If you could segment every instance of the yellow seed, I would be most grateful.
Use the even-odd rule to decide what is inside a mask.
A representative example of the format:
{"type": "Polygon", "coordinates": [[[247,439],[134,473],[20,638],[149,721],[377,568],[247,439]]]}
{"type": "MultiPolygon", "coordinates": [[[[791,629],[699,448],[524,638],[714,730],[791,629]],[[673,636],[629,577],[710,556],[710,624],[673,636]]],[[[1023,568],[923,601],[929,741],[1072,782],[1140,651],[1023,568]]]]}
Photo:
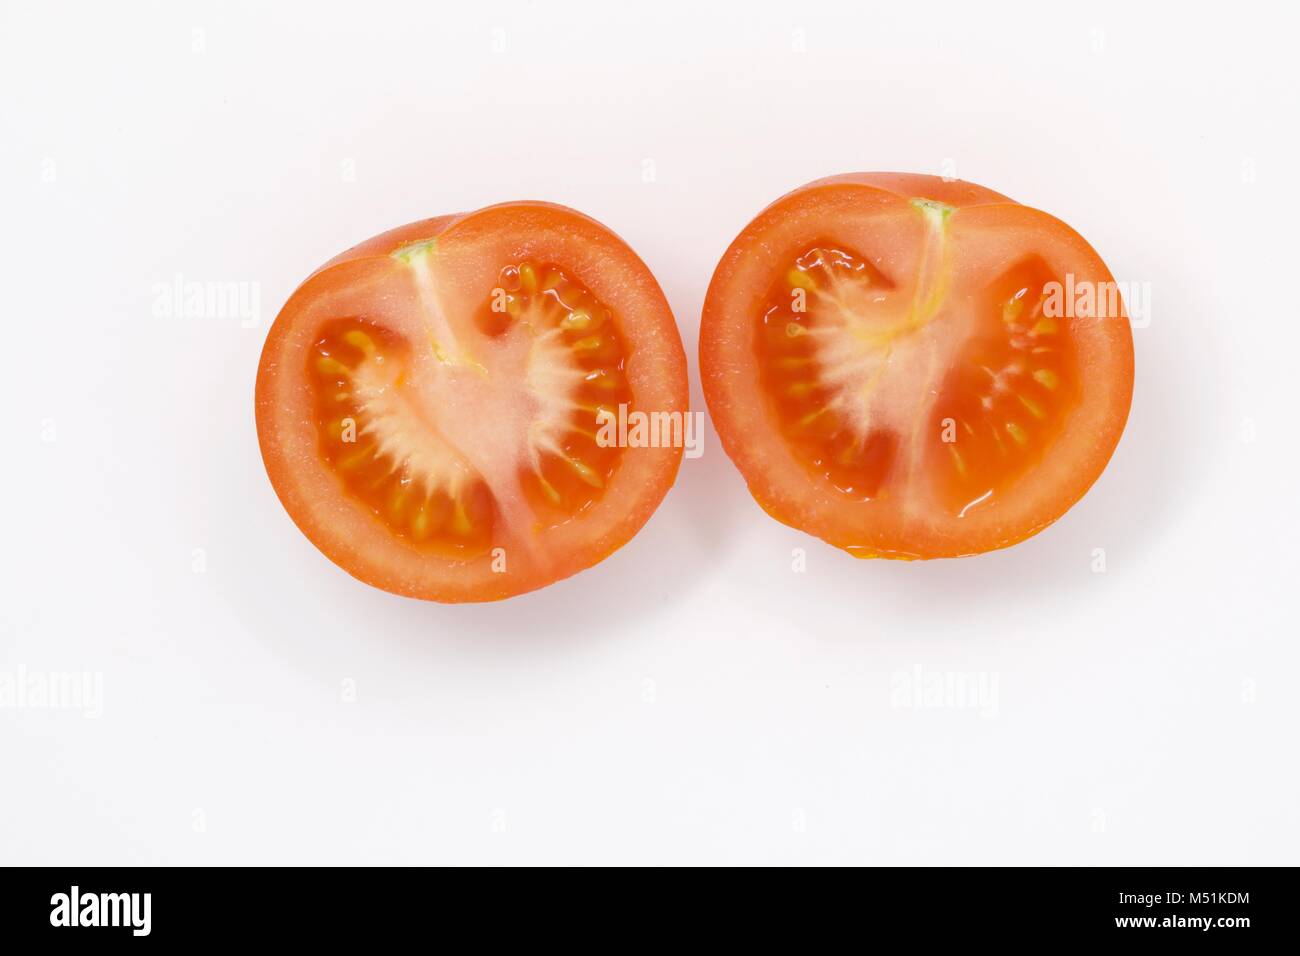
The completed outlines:
{"type": "Polygon", "coordinates": [[[1046,414],[1042,405],[1036,401],[1023,395],[1017,395],[1018,401],[1036,418],[1041,419],[1045,418],[1046,414]]]}
{"type": "Polygon", "coordinates": [[[787,336],[793,338],[805,334],[807,330],[800,324],[792,321],[786,324],[785,331],[787,336]]]}
{"type": "Polygon", "coordinates": [[[540,474],[538,474],[537,479],[542,490],[548,499],[557,505],[561,504],[562,499],[559,493],[549,481],[540,474]]]}
{"type": "Polygon", "coordinates": [[[829,410],[829,406],[824,406],[801,417],[797,422],[797,427],[804,428],[813,423],[816,419],[825,414],[829,410]]]}
{"type": "Polygon", "coordinates": [[[359,330],[350,330],[343,335],[344,341],[368,355],[375,351],[375,343],[367,334],[359,330]]]}
{"type": "Polygon", "coordinates": [[[547,291],[558,287],[563,281],[563,277],[561,273],[556,270],[552,270],[548,272],[542,286],[542,290],[547,291]]]}
{"type": "Polygon", "coordinates": [[[964,478],[966,475],[966,465],[962,457],[953,443],[947,443],[947,447],[954,466],[960,476],[964,478]]]}
{"type": "Polygon", "coordinates": [[[469,534],[472,529],[472,525],[464,509],[463,501],[457,500],[452,518],[452,530],[456,533],[463,536],[469,534]]]}
{"type": "Polygon", "coordinates": [[[576,310],[569,313],[559,323],[564,330],[575,331],[582,331],[587,329],[592,323],[592,317],[590,313],[584,310],[576,310]]]}
{"type": "Polygon", "coordinates": [[[1053,389],[1057,388],[1059,381],[1057,375],[1052,371],[1048,369],[1038,369],[1033,372],[1032,377],[1038,382],[1048,389],[1053,389]]]}
{"type": "Polygon", "coordinates": [[[797,268],[792,268],[787,275],[787,281],[789,285],[796,288],[800,288],[811,291],[816,289],[816,284],[812,277],[802,270],[797,268]]]}
{"type": "Polygon", "coordinates": [[[1010,324],[1015,323],[1020,317],[1023,311],[1024,303],[1023,299],[1015,298],[1005,304],[1003,310],[1003,322],[1010,324]]]}
{"type": "Polygon", "coordinates": [[[430,528],[430,520],[426,508],[422,505],[412,521],[412,530],[417,540],[422,540],[428,535],[430,528]]]}
{"type": "Polygon", "coordinates": [[[341,403],[346,403],[352,398],[351,393],[347,391],[339,391],[334,396],[334,401],[341,403]]]}
{"type": "Polygon", "coordinates": [[[532,265],[528,263],[520,264],[519,271],[519,275],[522,288],[529,293],[533,293],[537,291],[538,284],[536,271],[532,265]]]}
{"type": "Polygon", "coordinates": [[[339,462],[339,466],[342,470],[349,471],[360,467],[372,458],[373,446],[367,445],[348,457],[339,462]]]}
{"type": "Polygon", "coordinates": [[[409,486],[404,485],[400,485],[390,500],[389,506],[391,514],[396,517],[401,515],[409,492],[409,486]]]}
{"type": "Polygon", "coordinates": [[[787,394],[793,397],[804,397],[815,391],[818,386],[816,382],[797,382],[788,387],[787,394]]]}
{"type": "Polygon", "coordinates": [[[1055,318],[1043,318],[1036,323],[1031,331],[1032,335],[1046,335],[1058,333],[1059,327],[1055,318]]]}
{"type": "Polygon", "coordinates": [[[604,341],[600,335],[587,336],[574,342],[572,347],[575,351],[582,352],[599,350],[602,346],[604,341]]]}
{"type": "Polygon", "coordinates": [[[350,374],[349,368],[341,362],[330,356],[322,356],[316,363],[318,370],[327,375],[339,375],[346,376],[350,374]]]}
{"type": "Polygon", "coordinates": [[[1013,422],[1007,422],[1005,426],[1007,432],[1015,440],[1017,444],[1024,445],[1028,442],[1028,435],[1021,426],[1013,422]]]}
{"type": "Polygon", "coordinates": [[[610,390],[618,388],[620,384],[619,377],[615,374],[603,369],[598,369],[585,376],[586,381],[600,388],[610,390]]]}
{"type": "Polygon", "coordinates": [[[583,481],[595,488],[600,489],[604,487],[604,481],[602,477],[587,464],[577,459],[570,457],[566,457],[565,459],[583,481]]]}

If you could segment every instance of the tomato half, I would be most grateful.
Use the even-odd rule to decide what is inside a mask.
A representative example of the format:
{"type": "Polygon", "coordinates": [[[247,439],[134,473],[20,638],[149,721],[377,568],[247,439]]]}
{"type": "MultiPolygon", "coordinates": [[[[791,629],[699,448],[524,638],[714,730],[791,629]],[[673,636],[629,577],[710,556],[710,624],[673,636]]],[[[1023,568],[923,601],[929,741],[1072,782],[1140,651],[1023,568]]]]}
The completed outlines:
{"type": "Polygon", "coordinates": [[[812,182],[769,205],[732,243],[713,276],[703,311],[699,352],[705,397],[720,438],[760,505],[774,517],[861,557],[926,558],[963,556],[1009,546],[1042,530],[1072,506],[1100,475],[1120,439],[1130,406],[1133,380],[1133,340],[1118,288],[1098,254],[1065,223],[975,184],[910,174],[851,174],[812,182]]]}
{"type": "Polygon", "coordinates": [[[360,580],[399,594],[447,602],[494,600],[529,591],[594,565],[627,542],[646,522],[673,483],[681,459],[681,444],[621,444],[611,418],[687,413],[688,391],[683,347],[666,298],[643,262],[611,231],[581,213],[549,203],[515,202],[410,224],[364,242],[327,263],[297,289],[275,320],[262,353],[256,385],[256,416],[262,455],[273,486],[293,521],[325,555],[360,580]]]}

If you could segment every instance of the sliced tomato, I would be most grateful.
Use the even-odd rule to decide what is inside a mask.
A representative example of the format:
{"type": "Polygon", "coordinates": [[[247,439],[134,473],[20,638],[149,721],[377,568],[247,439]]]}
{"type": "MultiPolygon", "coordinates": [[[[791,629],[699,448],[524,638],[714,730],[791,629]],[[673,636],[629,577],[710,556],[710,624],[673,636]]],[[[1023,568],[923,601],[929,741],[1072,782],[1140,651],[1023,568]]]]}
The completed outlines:
{"type": "Polygon", "coordinates": [[[414,223],[373,238],[332,260],[302,283],[281,311],[264,346],[255,391],[261,452],[272,484],[293,521],[326,556],[362,581],[399,594],[447,602],[494,600],[529,591],[593,565],[626,543],[647,521],[674,481],[683,449],[665,443],[618,447],[617,429],[602,426],[620,415],[687,414],[688,390],[683,348],[670,308],[649,270],[627,245],[599,223],[572,210],[545,203],[519,202],[414,223]]]}
{"type": "Polygon", "coordinates": [[[770,205],[733,241],[714,274],[702,315],[700,358],[705,398],[725,449],[740,469],[757,501],[776,518],[859,556],[912,559],[968,555],[1009,546],[1042,530],[1069,509],[1100,476],[1123,432],[1132,396],[1133,352],[1130,327],[1112,275],[1094,250],[1065,223],[980,186],[909,174],[852,174],[810,183],[770,205]]]}

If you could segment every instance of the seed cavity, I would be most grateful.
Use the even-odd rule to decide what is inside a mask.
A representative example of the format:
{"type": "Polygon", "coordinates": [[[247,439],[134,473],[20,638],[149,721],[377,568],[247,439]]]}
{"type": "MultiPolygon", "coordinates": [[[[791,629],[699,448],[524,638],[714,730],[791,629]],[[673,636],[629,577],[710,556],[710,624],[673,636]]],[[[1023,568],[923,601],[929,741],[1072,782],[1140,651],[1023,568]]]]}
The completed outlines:
{"type": "Polygon", "coordinates": [[[327,323],[316,343],[310,367],[316,391],[321,451],[351,496],[363,502],[398,536],[423,549],[463,557],[476,555],[488,548],[494,520],[493,504],[481,480],[437,435],[421,424],[421,416],[401,385],[410,357],[409,345],[395,335],[357,318],[327,323]],[[448,515],[461,514],[461,520],[447,522],[448,515]]]}
{"type": "Polygon", "coordinates": [[[956,209],[930,199],[911,201],[925,223],[925,243],[905,284],[882,272],[870,257],[828,238],[810,245],[776,278],[766,298],[755,339],[761,384],[784,436],[800,460],[850,498],[864,500],[937,494],[955,516],[987,501],[1035,464],[1079,394],[1073,342],[1057,320],[1043,314],[1046,285],[1055,276],[1043,260],[1033,255],[992,277],[986,289],[948,297],[954,273],[948,230],[956,209]],[[937,454],[937,467],[921,466],[937,454]]]}
{"type": "Polygon", "coordinates": [[[992,320],[977,329],[971,346],[962,355],[961,363],[949,370],[933,414],[936,421],[948,418],[960,423],[956,454],[951,448],[945,457],[951,469],[936,479],[936,489],[954,513],[964,515],[973,505],[987,501],[1021,477],[1044,456],[1059,425],[1077,400],[1078,384],[1073,342],[1054,319],[1043,315],[1047,287],[1056,277],[1045,261],[1032,255],[1008,268],[988,285],[979,304],[980,313],[998,317],[995,335],[992,320]]]}
{"type": "Polygon", "coordinates": [[[418,550],[467,559],[487,552],[504,530],[497,527],[507,513],[512,528],[519,523],[519,507],[531,509],[527,530],[536,531],[567,522],[602,496],[623,454],[619,447],[603,447],[597,440],[599,417],[634,399],[624,372],[626,351],[610,310],[582,285],[550,264],[526,261],[506,265],[475,318],[479,338],[467,324],[454,328],[440,308],[427,261],[433,244],[415,244],[393,255],[411,266],[420,293],[428,345],[440,375],[469,374],[467,388],[481,378],[488,390],[497,350],[522,357],[522,376],[513,392],[532,419],[518,448],[506,449],[507,481],[494,464],[482,473],[439,427],[438,413],[420,384],[418,343],[361,317],[336,319],[323,325],[307,362],[315,392],[320,451],[350,496],[366,505],[397,536],[418,550]]]}
{"type": "Polygon", "coordinates": [[[896,418],[883,406],[893,404],[880,390],[900,343],[923,327],[931,316],[920,316],[916,305],[895,294],[895,283],[862,254],[831,240],[811,244],[781,273],[769,291],[758,338],[760,376],[768,394],[778,398],[774,409],[786,437],[803,461],[847,495],[862,499],[880,494],[897,454],[896,418]]]}
{"type": "Polygon", "coordinates": [[[542,525],[561,523],[594,503],[606,487],[623,451],[616,447],[602,447],[597,440],[600,418],[633,398],[623,370],[627,352],[607,306],[579,281],[552,264],[525,261],[504,266],[499,277],[510,321],[506,327],[494,322],[486,310],[480,317],[480,328],[488,334],[507,335],[521,326],[534,338],[529,384],[539,403],[539,413],[529,433],[529,447],[517,479],[542,525]]]}

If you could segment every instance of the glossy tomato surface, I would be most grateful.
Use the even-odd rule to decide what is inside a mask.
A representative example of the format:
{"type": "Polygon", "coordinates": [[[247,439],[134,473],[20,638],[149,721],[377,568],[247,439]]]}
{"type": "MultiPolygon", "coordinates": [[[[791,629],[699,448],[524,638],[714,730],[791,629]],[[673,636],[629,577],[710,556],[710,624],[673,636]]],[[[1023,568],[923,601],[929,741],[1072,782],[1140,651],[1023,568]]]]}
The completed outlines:
{"type": "Polygon", "coordinates": [[[714,275],[703,310],[699,353],[705,398],[725,449],[738,466],[758,503],[774,517],[859,556],[909,559],[963,556],[1009,546],[1049,526],[1076,502],[1102,473],[1123,432],[1133,392],[1133,348],[1130,328],[1113,275],[1086,241],[1057,219],[978,185],[919,175],[863,172],[819,180],[780,198],[750,223],[728,249],[714,275]]]}
{"type": "Polygon", "coordinates": [[[668,303],[644,263],[613,232],[578,212],[549,203],[517,202],[413,223],[366,241],[325,264],[299,287],[277,317],[264,346],[256,384],[256,417],[262,456],[276,493],[298,527],[331,560],[362,581],[399,594],[447,602],[496,600],[529,591],[591,566],[625,544],[646,522],[673,483],[680,462],[681,444],[628,444],[608,423],[651,414],[686,416],[688,393],[684,352],[668,303]]]}

